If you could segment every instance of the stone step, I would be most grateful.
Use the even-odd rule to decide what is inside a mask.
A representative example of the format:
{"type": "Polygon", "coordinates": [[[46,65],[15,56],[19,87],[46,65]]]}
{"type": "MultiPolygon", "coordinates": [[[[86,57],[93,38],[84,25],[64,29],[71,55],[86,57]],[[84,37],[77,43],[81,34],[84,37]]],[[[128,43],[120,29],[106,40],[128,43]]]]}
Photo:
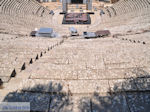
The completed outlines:
{"type": "Polygon", "coordinates": [[[108,80],[46,80],[34,79],[30,79],[28,80],[24,80],[22,84],[21,82],[19,89],[26,91],[44,92],[48,92],[52,93],[56,92],[59,93],[63,92],[66,93],[71,92],[72,94],[76,93],[74,94],[81,94],[85,93],[88,94],[95,92],[101,93],[105,93],[109,91],[109,89],[108,80]]]}
{"type": "Polygon", "coordinates": [[[62,93],[61,92],[67,93],[78,94],[91,94],[95,92],[100,93],[108,93],[129,92],[146,91],[150,91],[150,79],[148,78],[132,78],[130,79],[118,79],[100,80],[87,80],[89,79],[79,80],[60,80],[36,79],[31,79],[23,80],[18,87],[19,90],[37,92],[58,93],[62,93]]]}

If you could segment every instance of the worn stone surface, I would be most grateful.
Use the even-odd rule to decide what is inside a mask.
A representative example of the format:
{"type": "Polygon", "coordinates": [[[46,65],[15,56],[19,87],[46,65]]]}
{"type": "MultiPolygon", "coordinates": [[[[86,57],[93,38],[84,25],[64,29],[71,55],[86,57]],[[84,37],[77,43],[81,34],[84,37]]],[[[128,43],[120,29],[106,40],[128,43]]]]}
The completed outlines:
{"type": "Polygon", "coordinates": [[[46,94],[36,93],[30,93],[24,92],[26,93],[22,92],[14,92],[10,93],[6,96],[5,97],[3,101],[6,102],[30,102],[31,111],[40,111],[47,112],[48,110],[49,103],[50,99],[50,95],[46,94]]]}
{"type": "MultiPolygon", "coordinates": [[[[14,69],[17,70],[14,72],[18,73],[22,70],[25,70],[29,65],[29,63],[32,57],[32,63],[36,61],[35,60],[39,59],[42,51],[43,52],[47,50],[47,49],[58,42],[59,42],[63,39],[62,38],[56,39],[48,39],[40,38],[40,39],[23,36],[22,37],[13,39],[13,38],[9,40],[6,39],[7,41],[0,40],[0,54],[4,54],[1,56],[0,63],[0,77],[11,77],[11,75],[14,69]],[[40,42],[42,41],[43,43],[40,42]],[[37,57],[37,59],[35,58],[37,57]],[[38,55],[38,58],[37,56],[38,55]]],[[[8,34],[4,34],[6,35],[1,34],[0,37],[4,37],[3,36],[7,38],[7,37],[9,38],[11,36],[8,34]]],[[[6,82],[9,80],[5,81],[4,79],[4,82],[6,82]]],[[[14,36],[16,35],[11,35],[14,36]]],[[[16,36],[18,36],[17,34],[16,36]]]]}
{"type": "Polygon", "coordinates": [[[134,80],[132,79],[120,79],[116,80],[109,80],[110,87],[112,92],[116,92],[129,91],[137,91],[137,87],[134,80]]]}
{"type": "Polygon", "coordinates": [[[109,91],[109,89],[108,80],[72,80],[68,81],[69,88],[72,93],[95,93],[93,92],[104,93],[109,91]]]}
{"type": "MultiPolygon", "coordinates": [[[[75,40],[68,39],[65,43],[45,53],[35,61],[25,70],[21,72],[16,76],[17,80],[10,80],[10,83],[4,85],[5,90],[16,90],[23,91],[19,95],[15,95],[19,92],[14,92],[12,96],[11,101],[16,101],[14,97],[20,99],[25,96],[29,96],[24,101],[28,101],[32,100],[32,110],[36,111],[37,110],[55,112],[59,111],[66,112],[84,112],[82,111],[92,112],[90,111],[97,112],[101,111],[108,112],[127,112],[132,111],[136,108],[137,104],[134,106],[130,104],[136,99],[129,99],[130,96],[135,96],[134,92],[140,91],[142,95],[145,94],[145,91],[149,91],[149,71],[148,67],[142,67],[140,62],[143,58],[143,56],[148,56],[144,52],[144,47],[135,52],[139,55],[139,57],[133,57],[137,55],[133,53],[137,46],[131,44],[127,44],[129,48],[133,46],[133,49],[128,50],[124,42],[118,44],[119,40],[115,41],[112,39],[105,39],[87,40],[83,41],[79,39],[73,39],[75,40]],[[140,58],[140,52],[143,50],[143,53],[140,58]],[[115,44],[111,44],[112,41],[115,44]],[[129,95],[129,92],[133,92],[129,95]],[[14,86],[16,87],[11,87],[11,85],[14,86]],[[40,101],[39,96],[42,101],[40,101]],[[119,55],[120,57],[116,56],[119,55]]],[[[147,106],[138,108],[146,110],[147,106]]],[[[1,96],[0,95],[1,99],[5,99],[5,96],[1,96]]],[[[18,49],[14,51],[20,52],[18,49]]],[[[22,57],[22,53],[20,53],[20,57],[22,57]]],[[[141,62],[144,63],[144,61],[141,62]]]]}
{"type": "Polygon", "coordinates": [[[0,77],[10,77],[12,72],[13,72],[14,68],[10,67],[12,68],[0,68],[0,77]]]}
{"type": "Polygon", "coordinates": [[[125,78],[136,78],[137,77],[135,73],[133,72],[134,68],[132,69],[130,69],[126,71],[124,75],[125,75],[125,78]]]}
{"type": "Polygon", "coordinates": [[[117,79],[115,80],[119,79],[123,79],[125,76],[125,69],[109,69],[111,70],[106,70],[106,74],[104,76],[108,79],[117,79]]]}
{"type": "Polygon", "coordinates": [[[137,78],[135,81],[136,84],[139,91],[143,91],[150,90],[150,78],[137,78]]]}
{"type": "Polygon", "coordinates": [[[110,90],[113,92],[119,92],[124,91],[123,86],[123,82],[124,84],[125,79],[120,79],[116,80],[109,80],[110,90]]]}
{"type": "Polygon", "coordinates": [[[67,93],[68,92],[68,88],[67,83],[65,80],[50,80],[34,79],[28,79],[30,80],[26,80],[22,81],[18,88],[18,89],[26,91],[41,92],[49,92],[51,93],[56,92],[60,93],[58,92],[63,92],[67,93]]]}
{"type": "Polygon", "coordinates": [[[91,96],[89,95],[82,94],[84,95],[80,94],[76,94],[78,95],[74,95],[70,98],[72,98],[73,106],[73,112],[85,112],[83,111],[90,112],[91,110],[91,96]]]}
{"type": "Polygon", "coordinates": [[[7,77],[3,76],[1,77],[0,77],[2,81],[2,82],[7,83],[8,83],[10,79],[9,75],[8,77],[6,76],[7,77]]]}
{"type": "Polygon", "coordinates": [[[150,94],[148,93],[133,93],[131,94],[127,94],[126,96],[129,107],[131,112],[148,112],[150,109],[150,94]]]}
{"type": "Polygon", "coordinates": [[[76,70],[66,70],[66,72],[64,68],[64,71],[61,67],[63,66],[60,66],[60,69],[56,69],[58,68],[52,69],[48,68],[40,69],[40,68],[31,73],[31,76],[30,77],[34,79],[57,79],[55,80],[59,79],[57,80],[66,79],[77,79],[77,75],[78,75],[76,70]]]}
{"type": "Polygon", "coordinates": [[[100,75],[99,70],[94,70],[96,69],[92,70],[94,69],[81,69],[83,70],[78,70],[78,79],[86,79],[84,80],[88,79],[86,80],[91,79],[101,79],[104,73],[104,70],[103,72],[102,70],[100,75]]]}
{"type": "Polygon", "coordinates": [[[121,95],[111,95],[113,96],[107,95],[100,95],[96,94],[92,99],[92,111],[97,112],[103,111],[104,112],[129,112],[129,109],[126,101],[125,96],[120,94],[121,95]]]}
{"type": "Polygon", "coordinates": [[[53,112],[71,112],[73,108],[73,104],[74,105],[69,95],[67,94],[61,93],[63,94],[59,94],[51,95],[51,97],[50,110],[48,111],[53,112]]]}
{"type": "Polygon", "coordinates": [[[131,71],[135,74],[136,74],[136,77],[149,77],[150,75],[149,71],[145,68],[137,68],[131,71]]]}

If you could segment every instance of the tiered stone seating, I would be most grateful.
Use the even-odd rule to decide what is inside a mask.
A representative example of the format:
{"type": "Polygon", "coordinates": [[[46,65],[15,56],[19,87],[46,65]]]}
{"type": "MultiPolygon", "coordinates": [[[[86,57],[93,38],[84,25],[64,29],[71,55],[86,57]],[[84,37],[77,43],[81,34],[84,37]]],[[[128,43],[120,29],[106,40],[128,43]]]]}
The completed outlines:
{"type": "MultiPolygon", "coordinates": [[[[2,33],[18,34],[24,35],[29,34],[32,29],[33,31],[35,27],[36,28],[45,27],[50,25],[50,22],[46,19],[50,19],[49,10],[43,7],[37,2],[33,0],[19,0],[21,1],[15,0],[1,0],[0,3],[0,21],[1,19],[0,27],[1,25],[0,29],[2,33]],[[44,9],[44,14],[42,14],[43,12],[44,9]],[[40,9],[40,10],[37,9],[41,8],[40,9]]],[[[10,60],[8,56],[1,59],[1,63],[3,63],[3,65],[1,67],[1,73],[2,81],[4,82],[8,82],[11,76],[15,76],[15,75],[17,71],[18,73],[18,68],[20,71],[24,63],[20,59],[17,63],[15,60],[13,56],[17,55],[19,53],[17,52],[22,53],[21,56],[22,56],[24,51],[20,52],[21,51],[14,51],[12,50],[10,54],[11,54],[12,58],[10,60]],[[4,58],[8,58],[8,60],[4,60],[4,58]],[[17,70],[15,70],[16,68],[17,70]],[[6,63],[7,62],[9,63],[6,63]]],[[[6,35],[5,38],[2,38],[2,43],[4,43],[7,45],[7,43],[12,41],[8,39],[10,35],[6,35]],[[6,41],[7,39],[9,40],[7,41],[6,41]]],[[[31,59],[33,54],[29,55],[24,61],[27,63],[29,63],[29,56],[31,59]]],[[[17,42],[16,39],[11,43],[15,43],[17,42]]],[[[3,52],[3,48],[2,47],[1,51],[3,52]]],[[[3,44],[2,44],[2,46],[5,47],[3,44]]],[[[30,50],[29,54],[31,52],[30,50]]],[[[5,34],[1,34],[3,35],[5,34]]],[[[35,53],[37,53],[36,51],[35,53]]]]}
{"type": "MultiPolygon", "coordinates": [[[[22,100],[31,102],[31,110],[34,111],[47,111],[47,110],[51,111],[60,109],[65,111],[68,110],[74,111],[74,112],[89,108],[89,110],[96,110],[98,111],[105,108],[105,110],[116,110],[119,106],[119,110],[125,109],[125,112],[129,112],[128,109],[134,108],[131,102],[134,101],[135,94],[131,94],[132,98],[128,93],[128,91],[133,92],[139,95],[138,91],[143,93],[140,94],[148,96],[150,95],[142,91],[150,89],[148,86],[149,82],[147,78],[150,76],[149,71],[150,73],[149,65],[150,59],[144,57],[148,57],[147,47],[140,44],[135,44],[113,38],[109,38],[105,39],[100,39],[88,40],[78,39],[74,40],[70,39],[66,40],[62,45],[57,47],[50,52],[45,55],[39,60],[34,63],[25,71],[19,74],[16,78],[11,80],[11,82],[4,86],[6,90],[16,90],[19,92],[13,92],[8,95],[14,98],[6,96],[3,101],[18,101],[22,100]],[[102,102],[107,103],[102,107],[100,106],[102,102]],[[81,105],[85,103],[88,105],[85,108],[83,105],[81,105]],[[26,100],[21,98],[27,96],[26,100]],[[147,74],[141,70],[148,72],[147,74]],[[34,103],[30,98],[34,99],[34,103]],[[108,95],[109,91],[112,94],[108,95]],[[134,78],[138,76],[138,79],[134,78]],[[16,86],[16,81],[18,86],[16,86]],[[107,100],[105,102],[105,97],[107,100]],[[111,102],[106,102],[109,100],[111,102]],[[98,103],[97,107],[95,105],[98,103]],[[143,84],[140,82],[143,81],[143,84]],[[126,93],[126,96],[123,94],[126,93]],[[39,102],[43,102],[42,104],[39,102]],[[135,72],[140,71],[137,73],[135,72]],[[48,101],[51,100],[51,102],[48,101]]],[[[138,104],[134,104],[136,109],[143,110],[148,110],[149,102],[146,97],[141,96],[146,103],[140,105],[140,109],[138,104]]]]}
{"type": "MultiPolygon", "coordinates": [[[[134,0],[130,0],[126,1],[122,0],[116,3],[112,6],[111,6],[116,13],[118,15],[122,15],[123,13],[123,15],[127,13],[131,13],[138,10],[139,12],[139,10],[143,10],[145,8],[149,8],[150,6],[149,2],[147,0],[143,0],[143,2],[139,1],[141,0],[132,1],[134,0]]],[[[111,14],[113,14],[112,12],[111,14]]]]}
{"type": "Polygon", "coordinates": [[[1,58],[0,63],[1,61],[0,69],[1,73],[0,74],[0,78],[1,78],[3,82],[8,82],[11,77],[15,77],[16,74],[23,70],[30,64],[31,64],[37,59],[41,56],[42,56],[44,52],[52,46],[60,42],[60,39],[48,39],[25,37],[20,37],[13,39],[13,38],[17,36],[13,35],[15,36],[11,35],[1,34],[0,37],[3,40],[0,40],[1,44],[0,46],[1,58]],[[42,40],[42,44],[41,42],[42,40]]]}
{"type": "MultiPolygon", "coordinates": [[[[149,10],[150,12],[150,5],[148,0],[141,0],[143,1],[138,0],[134,1],[135,0],[130,0],[126,1],[122,0],[109,7],[107,7],[104,9],[102,10],[106,13],[104,14],[103,14],[98,25],[96,25],[96,28],[99,29],[110,29],[112,33],[121,32],[127,32],[127,31],[132,29],[137,30],[140,28],[147,28],[150,22],[149,19],[150,15],[149,10]]],[[[95,30],[95,26],[93,23],[89,28],[89,30],[93,31],[95,30]]]]}
{"type": "Polygon", "coordinates": [[[42,6],[37,2],[33,0],[23,0],[19,1],[15,0],[4,0],[6,1],[1,1],[1,8],[0,12],[2,23],[1,21],[1,26],[4,30],[4,27],[7,31],[7,28],[12,27],[14,24],[15,28],[12,29],[18,31],[19,31],[19,28],[17,28],[18,25],[20,28],[24,28],[25,30],[24,32],[29,33],[29,31],[33,30],[34,28],[38,28],[42,26],[44,27],[44,26],[46,27],[51,25],[50,22],[51,15],[48,13],[51,11],[42,6]],[[3,24],[5,26],[6,24],[6,29],[4,26],[3,28],[3,24]],[[27,28],[28,30],[27,32],[26,30],[27,28]]]}
{"type": "Polygon", "coordinates": [[[122,0],[110,7],[106,7],[104,10],[105,14],[101,17],[98,12],[91,16],[92,20],[94,20],[91,25],[81,26],[74,25],[80,34],[84,31],[94,31],[102,29],[109,29],[113,35],[112,37],[92,39],[84,39],[80,36],[76,38],[72,37],[67,39],[57,38],[53,39],[40,37],[36,38],[32,38],[23,34],[36,27],[46,26],[53,27],[54,31],[58,31],[64,34],[67,34],[67,30],[71,25],[62,26],[61,23],[63,16],[59,14],[59,9],[55,11],[55,16],[48,15],[48,10],[45,10],[43,15],[41,18],[44,8],[36,2],[31,0],[10,1],[6,0],[1,0],[0,4],[2,4],[0,18],[2,27],[0,27],[1,32],[0,37],[0,101],[9,102],[30,102],[31,111],[38,111],[42,112],[46,111],[53,112],[97,112],[148,112],[150,105],[150,57],[150,34],[149,30],[150,22],[149,18],[150,16],[149,0],[122,0]],[[94,19],[94,16],[100,16],[94,19]],[[18,12],[17,8],[21,8],[18,12]],[[46,21],[50,18],[50,22],[46,21]]]}

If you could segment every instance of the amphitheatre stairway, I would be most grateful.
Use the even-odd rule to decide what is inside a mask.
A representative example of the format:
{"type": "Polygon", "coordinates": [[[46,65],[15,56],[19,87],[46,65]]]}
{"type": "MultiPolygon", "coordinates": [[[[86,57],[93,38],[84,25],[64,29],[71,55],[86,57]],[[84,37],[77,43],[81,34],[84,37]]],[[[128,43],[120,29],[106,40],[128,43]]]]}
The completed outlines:
{"type": "Polygon", "coordinates": [[[149,19],[150,15],[149,11],[150,7],[150,0],[121,0],[110,7],[103,8],[105,14],[101,16],[99,14],[99,10],[94,12],[96,14],[91,16],[92,20],[92,24],[88,26],[73,25],[72,26],[76,27],[80,34],[85,30],[90,31],[94,31],[102,29],[109,29],[113,35],[107,38],[85,39],[81,36],[77,37],[69,37],[67,32],[66,31],[71,25],[61,25],[62,16],[59,16],[60,9],[56,7],[55,15],[49,14],[49,10],[33,0],[0,0],[0,70],[0,102],[30,102],[31,106],[31,111],[36,112],[114,112],[148,112],[150,109],[150,35],[150,23],[149,19]],[[68,38],[55,38],[33,37],[29,36],[30,31],[42,27],[51,27],[58,33],[68,36],[68,38]]]}

